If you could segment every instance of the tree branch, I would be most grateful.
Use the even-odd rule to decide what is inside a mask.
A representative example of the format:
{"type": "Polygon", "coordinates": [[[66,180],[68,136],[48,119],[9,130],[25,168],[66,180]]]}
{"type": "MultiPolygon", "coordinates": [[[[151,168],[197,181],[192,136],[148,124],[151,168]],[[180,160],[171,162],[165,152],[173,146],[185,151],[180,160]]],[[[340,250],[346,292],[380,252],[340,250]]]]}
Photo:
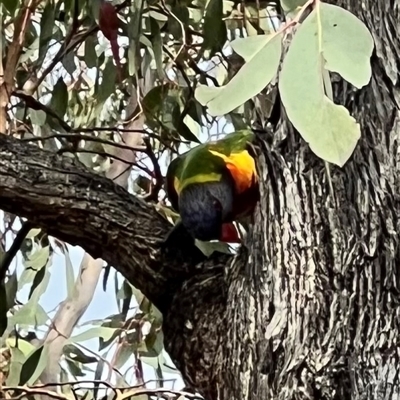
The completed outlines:
{"type": "MultiPolygon", "coordinates": [[[[152,206],[131,195],[109,179],[93,173],[67,159],[25,143],[17,139],[0,134],[0,209],[26,218],[33,224],[44,229],[50,234],[73,245],[79,245],[95,258],[101,258],[111,264],[148,297],[162,312],[167,311],[173,296],[185,280],[201,271],[212,269],[217,260],[211,259],[196,267],[197,264],[205,260],[204,256],[187,236],[181,237],[176,245],[163,246],[164,238],[172,227],[152,206]]],[[[218,261],[230,259],[225,255],[217,255],[218,261]]]]}

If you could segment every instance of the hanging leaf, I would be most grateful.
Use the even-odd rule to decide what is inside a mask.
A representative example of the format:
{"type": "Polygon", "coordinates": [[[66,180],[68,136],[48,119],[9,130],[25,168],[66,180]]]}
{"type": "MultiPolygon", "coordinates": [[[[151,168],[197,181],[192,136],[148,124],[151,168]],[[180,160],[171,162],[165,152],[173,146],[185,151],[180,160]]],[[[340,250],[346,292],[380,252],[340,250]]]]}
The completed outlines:
{"type": "Polygon", "coordinates": [[[6,9],[10,14],[12,16],[13,16],[18,6],[18,2],[14,0],[1,0],[0,3],[3,4],[6,9]]]}
{"type": "Polygon", "coordinates": [[[97,43],[97,38],[96,38],[92,36],[88,36],[85,41],[84,54],[84,60],[88,68],[93,68],[97,66],[98,58],[95,49],[95,47],[97,43]]]}
{"type": "Polygon", "coordinates": [[[0,338],[6,330],[8,323],[7,313],[9,309],[8,305],[7,298],[6,288],[4,282],[0,282],[0,338]]]}
{"type": "Polygon", "coordinates": [[[291,12],[295,10],[299,7],[301,7],[306,4],[306,2],[309,0],[281,0],[281,4],[283,9],[286,13],[291,12]]]}
{"type": "Polygon", "coordinates": [[[29,109],[29,113],[30,119],[32,124],[38,126],[42,126],[45,124],[47,115],[44,111],[40,110],[29,109]]]}
{"type": "Polygon", "coordinates": [[[41,16],[40,25],[40,36],[38,50],[39,48],[39,55],[36,64],[39,66],[41,66],[48,50],[50,42],[52,38],[53,34],[53,30],[55,26],[55,12],[54,1],[48,1],[41,16]]]}
{"type": "Polygon", "coordinates": [[[62,59],[62,64],[66,71],[72,76],[76,69],[75,58],[75,56],[73,52],[68,52],[62,59]]]}
{"type": "Polygon", "coordinates": [[[321,50],[325,63],[325,68],[330,71],[339,73],[343,78],[358,88],[360,88],[368,84],[372,74],[370,60],[374,47],[374,43],[371,34],[364,24],[354,15],[348,11],[340,7],[324,3],[320,3],[321,26],[322,46],[321,50]]]}
{"type": "Polygon", "coordinates": [[[76,343],[89,340],[95,338],[102,338],[105,340],[107,340],[112,337],[116,330],[115,328],[101,327],[94,327],[82,333],[72,337],[67,341],[70,343],[76,343]]]}
{"type": "Polygon", "coordinates": [[[21,386],[27,384],[31,385],[36,382],[46,366],[48,361],[48,345],[45,344],[34,351],[27,359],[23,365],[21,370],[19,384],[21,386]]]}
{"type": "Polygon", "coordinates": [[[350,157],[360,137],[360,127],[344,106],[336,105],[325,95],[324,78],[326,83],[326,75],[323,69],[332,68],[355,85],[359,87],[368,83],[371,73],[369,62],[373,47],[372,39],[365,26],[350,13],[336,6],[321,3],[306,19],[296,33],[284,61],[279,82],[281,97],[289,119],[302,136],[309,144],[312,151],[318,156],[327,161],[343,166],[350,157]],[[357,59],[353,57],[352,52],[357,52],[357,59]]]}
{"type": "Polygon", "coordinates": [[[72,344],[69,344],[63,347],[63,354],[68,357],[72,360],[83,364],[94,363],[98,361],[97,357],[87,355],[81,350],[76,346],[72,344]]]}
{"type": "Polygon", "coordinates": [[[196,99],[203,105],[207,105],[209,114],[216,116],[227,114],[244,103],[248,100],[262,91],[271,81],[276,74],[279,65],[281,54],[281,35],[259,35],[235,40],[232,44],[232,48],[245,59],[246,63],[232,79],[227,85],[219,88],[212,88],[204,85],[200,85],[195,92],[196,99]]]}
{"type": "Polygon", "coordinates": [[[115,81],[116,79],[116,69],[111,58],[107,62],[102,74],[102,80],[101,84],[98,89],[97,98],[98,104],[102,106],[106,100],[107,100],[114,91],[116,87],[115,81]]]}
{"type": "Polygon", "coordinates": [[[49,105],[56,114],[61,118],[64,116],[68,105],[68,94],[67,87],[62,77],[60,77],[55,85],[53,89],[53,95],[49,105]]]}
{"type": "Polygon", "coordinates": [[[204,20],[204,40],[202,48],[211,50],[211,54],[221,50],[227,40],[227,29],[225,23],[223,19],[223,0],[210,0],[206,9],[204,20]]]}
{"type": "Polygon", "coordinates": [[[152,46],[154,53],[154,58],[156,65],[158,77],[161,80],[163,80],[165,75],[163,67],[163,56],[162,41],[161,32],[159,24],[154,18],[150,18],[150,27],[152,36],[151,38],[152,46]]]}

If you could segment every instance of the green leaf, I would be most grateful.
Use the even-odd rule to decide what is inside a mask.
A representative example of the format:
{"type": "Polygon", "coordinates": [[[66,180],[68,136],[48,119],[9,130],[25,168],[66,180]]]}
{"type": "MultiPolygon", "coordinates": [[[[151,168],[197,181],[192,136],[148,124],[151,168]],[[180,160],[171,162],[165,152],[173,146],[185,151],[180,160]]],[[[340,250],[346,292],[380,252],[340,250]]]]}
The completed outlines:
{"type": "Polygon", "coordinates": [[[107,264],[103,269],[104,273],[103,278],[103,291],[106,292],[107,288],[107,284],[108,280],[111,270],[111,266],[107,264]]]}
{"type": "Polygon", "coordinates": [[[115,362],[114,367],[119,370],[123,367],[126,363],[134,354],[132,347],[125,344],[124,343],[121,347],[119,353],[118,351],[118,356],[115,360],[115,362]]]}
{"type": "Polygon", "coordinates": [[[279,84],[281,98],[289,119],[300,134],[309,144],[312,151],[322,159],[343,166],[350,157],[360,137],[360,127],[343,106],[337,105],[325,95],[325,88],[327,81],[327,74],[326,67],[332,68],[354,84],[360,86],[368,82],[371,71],[367,63],[372,51],[371,43],[366,37],[366,32],[362,24],[349,13],[334,6],[321,3],[320,8],[313,10],[300,27],[294,37],[283,63],[279,84]],[[357,52],[358,60],[354,59],[347,49],[357,52]],[[340,33],[334,30],[339,27],[340,33]],[[356,51],[357,46],[361,47],[356,51]]]}
{"type": "Polygon", "coordinates": [[[84,60],[88,68],[92,68],[97,66],[98,58],[95,49],[95,47],[97,43],[97,39],[93,36],[88,36],[85,41],[84,56],[84,60]]]}
{"type": "Polygon", "coordinates": [[[74,52],[68,52],[62,59],[62,64],[67,72],[72,76],[76,69],[75,58],[74,52]]]}
{"type": "Polygon", "coordinates": [[[21,386],[27,384],[32,385],[38,379],[40,375],[43,371],[47,364],[48,360],[48,345],[43,345],[36,349],[27,359],[24,363],[21,369],[19,384],[21,386]]]}
{"type": "Polygon", "coordinates": [[[231,254],[231,251],[229,250],[229,246],[227,243],[221,242],[204,242],[196,239],[195,241],[195,245],[199,248],[206,257],[210,257],[214,252],[218,252],[227,254],[231,254]]]}
{"type": "Polygon", "coordinates": [[[154,60],[155,60],[158,77],[162,82],[165,76],[163,62],[163,54],[162,43],[161,32],[160,27],[156,20],[150,17],[150,26],[152,35],[151,40],[154,53],[154,60]]]}
{"type": "Polygon", "coordinates": [[[19,324],[23,326],[41,326],[45,324],[48,319],[48,316],[44,310],[40,305],[30,301],[23,305],[22,308],[17,311],[10,319],[10,324],[13,326],[19,324]]]}
{"type": "Polygon", "coordinates": [[[28,298],[29,299],[31,298],[35,289],[42,283],[45,276],[46,268],[42,268],[37,272],[35,276],[29,293],[28,298]]]}
{"type": "Polygon", "coordinates": [[[65,114],[68,104],[68,94],[67,87],[61,76],[55,85],[53,89],[53,94],[52,98],[50,102],[50,106],[57,115],[62,118],[65,114]]]}
{"type": "Polygon", "coordinates": [[[207,7],[204,19],[204,41],[202,47],[204,49],[210,49],[212,54],[216,52],[221,50],[225,43],[227,39],[227,29],[224,21],[223,20],[223,0],[210,0],[207,7]]]}
{"type": "MultiPolygon", "coordinates": [[[[9,346],[11,354],[11,361],[9,365],[9,371],[8,376],[6,381],[6,385],[13,386],[17,386],[19,382],[20,375],[23,364],[26,359],[26,357],[21,349],[16,347],[15,346],[9,346]]],[[[19,339],[18,343],[19,347],[22,341],[23,340],[19,339]]],[[[8,345],[9,340],[7,340],[8,345]]]]}
{"type": "Polygon", "coordinates": [[[69,370],[72,375],[76,378],[85,376],[85,375],[82,370],[82,369],[79,364],[80,363],[75,362],[72,360],[68,358],[65,359],[69,370]]]}
{"type": "Polygon", "coordinates": [[[107,63],[103,71],[102,76],[102,81],[98,91],[97,98],[99,104],[103,104],[115,90],[116,69],[113,63],[112,59],[108,59],[107,63]]]}
{"type": "Polygon", "coordinates": [[[45,124],[47,115],[46,114],[45,112],[41,110],[37,110],[29,109],[29,113],[30,119],[33,125],[42,126],[45,124]]]}
{"type": "Polygon", "coordinates": [[[35,252],[31,253],[28,259],[24,263],[26,268],[32,268],[36,271],[38,271],[44,267],[49,259],[50,255],[50,245],[41,248],[38,248],[35,252]]]}
{"type": "Polygon", "coordinates": [[[39,53],[38,60],[37,58],[36,65],[40,66],[45,58],[49,45],[51,38],[52,40],[53,29],[55,26],[55,14],[54,1],[48,1],[41,16],[40,25],[39,53]]]}
{"type": "Polygon", "coordinates": [[[15,0],[1,0],[0,3],[4,5],[7,10],[10,14],[12,16],[13,16],[17,8],[18,4],[19,3],[15,0]]]}
{"type": "Polygon", "coordinates": [[[322,51],[325,62],[325,68],[330,71],[339,73],[343,78],[358,88],[367,85],[371,77],[371,67],[370,60],[374,46],[372,35],[363,23],[354,15],[348,11],[340,7],[330,4],[320,3],[320,11],[322,30],[322,51]]]}
{"type": "Polygon", "coordinates": [[[209,114],[216,116],[227,114],[244,103],[248,100],[262,91],[271,81],[277,72],[280,60],[282,47],[281,44],[281,35],[259,35],[235,40],[232,44],[233,49],[247,61],[245,64],[226,86],[218,88],[211,88],[202,84],[196,89],[195,96],[198,101],[203,105],[207,105],[209,114]]]}
{"type": "Polygon", "coordinates": [[[35,229],[31,229],[26,236],[26,239],[32,239],[36,237],[41,231],[41,229],[39,228],[33,228],[35,229]]]}
{"type": "Polygon", "coordinates": [[[99,23],[99,18],[100,8],[102,0],[93,0],[90,2],[91,6],[90,11],[97,24],[99,23]]]}
{"type": "Polygon", "coordinates": [[[41,277],[40,282],[34,282],[35,289],[33,290],[28,302],[26,303],[18,310],[15,313],[10,319],[13,325],[20,324],[25,326],[28,325],[33,325],[38,326],[42,325],[47,321],[48,317],[47,315],[39,303],[40,298],[45,291],[48,285],[50,278],[50,274],[48,269],[44,269],[44,275],[41,277]]]}
{"type": "Polygon", "coordinates": [[[76,346],[72,344],[69,344],[63,347],[63,354],[71,359],[71,360],[84,364],[90,363],[94,363],[98,361],[97,357],[87,355],[81,350],[76,346]]]}
{"type": "Polygon", "coordinates": [[[187,6],[182,4],[179,2],[173,2],[171,9],[171,15],[168,16],[168,30],[170,35],[172,35],[175,40],[183,40],[182,24],[184,26],[189,23],[189,11],[187,6]]]}
{"type": "Polygon", "coordinates": [[[146,336],[145,340],[146,346],[146,350],[144,351],[138,351],[141,356],[153,357],[152,356],[156,357],[161,353],[164,348],[164,338],[163,334],[161,330],[151,332],[146,336]]]}
{"type": "Polygon", "coordinates": [[[306,4],[307,0],[281,0],[281,4],[283,9],[287,14],[287,12],[291,12],[293,11],[299,7],[301,7],[306,4]]]}
{"type": "Polygon", "coordinates": [[[186,124],[182,119],[182,115],[181,113],[179,104],[176,104],[171,115],[173,119],[172,122],[174,127],[181,137],[189,141],[197,143],[201,143],[199,139],[192,132],[186,124]]]}
{"type": "Polygon", "coordinates": [[[18,283],[17,272],[15,269],[14,272],[9,277],[6,283],[5,282],[6,297],[8,308],[11,309],[15,304],[16,294],[18,290],[18,283]]]}
{"type": "Polygon", "coordinates": [[[4,282],[0,282],[0,337],[1,337],[7,328],[8,322],[7,313],[9,309],[8,305],[7,298],[6,288],[4,282]]]}
{"type": "MultiPolygon", "coordinates": [[[[96,381],[100,381],[102,379],[102,375],[104,368],[105,363],[101,357],[98,361],[98,364],[97,364],[94,376],[94,380],[96,381]]],[[[95,382],[94,385],[93,389],[94,399],[97,399],[98,392],[99,386],[100,384],[97,382],[95,382]]]]}
{"type": "Polygon", "coordinates": [[[68,343],[75,343],[89,340],[95,338],[103,338],[105,341],[112,337],[116,330],[115,328],[101,327],[94,327],[82,333],[72,337],[68,340],[68,343]]]}

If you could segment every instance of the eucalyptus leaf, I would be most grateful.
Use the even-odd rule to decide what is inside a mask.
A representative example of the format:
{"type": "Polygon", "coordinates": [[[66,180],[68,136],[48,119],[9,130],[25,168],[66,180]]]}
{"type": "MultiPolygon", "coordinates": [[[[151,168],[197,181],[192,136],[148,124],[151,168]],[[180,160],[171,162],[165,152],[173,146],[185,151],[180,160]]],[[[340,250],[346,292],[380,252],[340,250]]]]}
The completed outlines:
{"type": "Polygon", "coordinates": [[[92,36],[90,36],[85,39],[84,54],[84,59],[86,64],[88,68],[91,68],[96,67],[98,60],[97,53],[96,55],[95,47],[97,43],[97,39],[92,36]]]}
{"type": "Polygon", "coordinates": [[[75,56],[73,52],[68,52],[62,59],[62,64],[67,72],[72,76],[76,69],[75,58],[75,56]]]}
{"type": "Polygon", "coordinates": [[[72,337],[67,341],[70,343],[76,343],[93,339],[94,338],[102,338],[105,340],[107,340],[112,337],[116,330],[115,328],[101,327],[94,327],[82,333],[72,337]]]}
{"type": "Polygon", "coordinates": [[[372,41],[364,26],[350,13],[335,6],[322,3],[304,21],[295,35],[283,63],[279,81],[279,87],[281,98],[289,119],[301,135],[309,144],[312,151],[318,156],[327,161],[343,166],[351,156],[360,137],[360,127],[349,113],[346,108],[340,105],[336,105],[326,95],[325,87],[330,95],[330,90],[327,80],[328,76],[325,70],[331,68],[359,87],[368,83],[371,73],[369,61],[372,51],[372,41]],[[357,59],[353,58],[352,51],[357,53],[357,59]]]}
{"type": "Polygon", "coordinates": [[[221,50],[225,43],[227,39],[227,29],[224,21],[223,20],[223,0],[209,0],[206,11],[204,19],[204,40],[202,45],[203,49],[210,49],[212,54],[216,52],[221,50]]]}
{"type": "Polygon", "coordinates": [[[53,30],[55,26],[55,11],[54,0],[48,0],[41,16],[40,25],[39,53],[38,58],[36,62],[39,67],[41,65],[47,53],[51,38],[52,38],[53,30]]]}
{"type": "Polygon", "coordinates": [[[196,239],[195,242],[196,247],[198,247],[206,257],[210,257],[214,252],[218,252],[227,254],[231,254],[231,251],[229,250],[229,246],[227,243],[221,242],[207,242],[201,241],[196,239]]]}
{"type": "Polygon", "coordinates": [[[41,126],[45,125],[47,115],[44,111],[40,110],[29,109],[29,114],[32,124],[39,126],[41,126]]]}
{"type": "Polygon", "coordinates": [[[0,282],[0,336],[2,336],[5,331],[6,331],[8,323],[7,313],[9,309],[7,300],[7,296],[5,284],[4,282],[0,282]]]}
{"type": "Polygon", "coordinates": [[[48,361],[48,345],[45,344],[34,350],[26,360],[21,368],[19,384],[20,386],[27,384],[31,385],[35,383],[46,366],[48,361]]]}
{"type": "Polygon", "coordinates": [[[367,85],[371,77],[371,66],[370,59],[372,55],[374,44],[372,36],[366,26],[352,13],[340,7],[325,3],[321,3],[320,7],[322,46],[322,54],[325,61],[325,68],[333,72],[337,72],[346,80],[358,88],[367,85]]]}
{"type": "Polygon", "coordinates": [[[301,7],[306,4],[306,2],[309,0],[281,0],[281,4],[284,11],[288,13],[293,11],[299,7],[301,7]]]}
{"type": "Polygon", "coordinates": [[[81,350],[76,346],[72,344],[67,344],[69,345],[64,346],[63,351],[64,355],[68,357],[72,360],[81,363],[85,364],[90,363],[94,363],[98,362],[98,358],[96,357],[87,355],[81,350]]]}
{"type": "Polygon", "coordinates": [[[219,88],[212,88],[200,84],[195,93],[196,99],[203,105],[207,105],[209,114],[214,116],[218,116],[226,114],[243,104],[248,100],[262,91],[271,81],[277,72],[280,60],[282,48],[281,41],[282,39],[280,34],[276,35],[266,35],[250,37],[233,42],[233,49],[238,51],[243,57],[247,61],[244,65],[228,84],[219,88]]]}
{"type": "Polygon", "coordinates": [[[62,77],[60,77],[55,85],[53,89],[53,95],[50,104],[50,106],[55,113],[61,118],[64,116],[67,109],[68,103],[68,94],[67,87],[62,77]]]}
{"type": "Polygon", "coordinates": [[[10,14],[12,16],[13,16],[18,6],[18,1],[14,0],[1,0],[0,3],[3,4],[6,9],[10,14]]]}

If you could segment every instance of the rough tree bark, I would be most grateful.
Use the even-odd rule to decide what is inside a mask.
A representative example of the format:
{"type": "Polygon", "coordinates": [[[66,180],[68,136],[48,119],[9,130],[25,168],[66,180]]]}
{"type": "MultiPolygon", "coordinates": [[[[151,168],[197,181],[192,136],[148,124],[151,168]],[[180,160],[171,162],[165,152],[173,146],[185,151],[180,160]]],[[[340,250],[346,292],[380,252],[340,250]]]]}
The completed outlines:
{"type": "Polygon", "coordinates": [[[150,206],[143,203],[109,181],[27,144],[0,135],[0,208],[28,218],[51,234],[73,244],[79,244],[94,257],[100,257],[111,263],[159,307],[164,316],[165,345],[187,382],[202,392],[208,400],[303,399],[400,399],[398,367],[399,355],[397,339],[399,332],[399,272],[400,252],[398,236],[400,211],[399,196],[399,84],[399,4],[393,0],[344,0],[333,3],[343,6],[364,21],[374,36],[377,50],[372,59],[373,77],[369,86],[357,92],[340,80],[335,84],[335,101],[345,105],[361,124],[362,137],[352,158],[343,169],[331,168],[335,199],[331,197],[323,162],[315,157],[284,117],[272,138],[259,137],[260,156],[258,162],[261,178],[261,200],[256,212],[257,221],[246,244],[235,258],[218,254],[206,261],[190,244],[163,249],[160,244],[169,227],[165,220],[150,206]]]}
{"type": "MultiPolygon", "coordinates": [[[[356,1],[345,0],[332,2],[352,12],[365,22],[372,33],[376,44],[376,52],[372,58],[373,76],[369,86],[358,92],[339,79],[335,86],[335,100],[346,106],[361,124],[362,137],[353,157],[343,169],[331,168],[335,200],[331,197],[323,163],[314,156],[284,118],[274,137],[270,151],[265,146],[259,164],[262,181],[258,221],[252,233],[249,261],[244,269],[239,258],[227,272],[225,281],[228,288],[227,307],[221,314],[221,326],[226,326],[229,334],[219,338],[220,358],[211,369],[216,372],[220,385],[217,391],[222,399],[394,399],[400,398],[398,335],[399,331],[399,272],[400,251],[398,238],[400,213],[399,192],[399,98],[398,71],[400,46],[398,34],[400,19],[398,2],[383,0],[356,1]]],[[[205,314],[202,323],[214,324],[205,314]]]]}

